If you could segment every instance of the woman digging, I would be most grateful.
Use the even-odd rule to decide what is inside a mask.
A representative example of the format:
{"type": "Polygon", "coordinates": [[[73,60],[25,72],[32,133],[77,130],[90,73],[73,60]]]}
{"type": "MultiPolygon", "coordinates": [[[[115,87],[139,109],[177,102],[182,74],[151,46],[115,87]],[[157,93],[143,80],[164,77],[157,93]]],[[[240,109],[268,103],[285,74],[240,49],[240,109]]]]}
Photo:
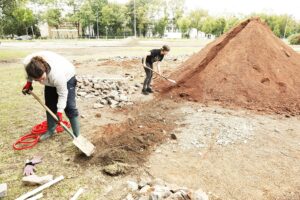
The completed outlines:
{"type": "Polygon", "coordinates": [[[77,138],[80,134],[80,128],[78,116],[78,110],[76,106],[75,93],[76,87],[75,68],[73,64],[63,57],[53,52],[47,51],[42,51],[29,55],[25,58],[23,62],[25,66],[25,70],[27,74],[27,82],[22,91],[24,95],[29,94],[32,89],[33,91],[32,82],[37,81],[41,84],[45,85],[44,93],[45,97],[45,104],[52,112],[57,114],[58,122],[47,112],[47,121],[48,127],[47,132],[40,137],[40,140],[45,140],[52,136],[55,132],[56,126],[62,122],[62,114],[64,110],[70,121],[73,132],[77,138]]]}
{"type": "Polygon", "coordinates": [[[142,94],[147,95],[149,95],[149,93],[153,93],[151,86],[150,86],[153,74],[153,65],[155,62],[159,62],[157,64],[157,69],[159,74],[161,74],[160,67],[160,63],[163,59],[169,52],[170,51],[170,47],[168,45],[164,45],[161,49],[154,49],[149,52],[142,61],[146,75],[146,77],[144,81],[142,92],[142,94]]]}

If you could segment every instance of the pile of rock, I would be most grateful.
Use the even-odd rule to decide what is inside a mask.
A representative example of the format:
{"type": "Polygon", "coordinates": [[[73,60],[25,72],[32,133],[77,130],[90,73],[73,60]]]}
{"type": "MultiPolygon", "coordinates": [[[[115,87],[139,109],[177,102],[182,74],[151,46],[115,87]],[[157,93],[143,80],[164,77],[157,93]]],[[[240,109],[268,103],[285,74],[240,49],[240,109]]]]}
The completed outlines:
{"type": "Polygon", "coordinates": [[[207,194],[200,189],[196,191],[194,191],[184,187],[180,187],[176,185],[166,183],[160,179],[150,180],[152,179],[143,179],[138,182],[132,181],[127,181],[127,185],[129,190],[131,190],[131,192],[126,196],[124,200],[208,200],[208,198],[207,194]]]}
{"type": "Polygon", "coordinates": [[[92,76],[78,76],[77,79],[78,82],[77,87],[77,94],[78,98],[87,99],[94,99],[96,100],[93,106],[95,109],[102,108],[106,106],[110,106],[111,108],[122,107],[126,105],[130,105],[133,104],[130,98],[131,95],[136,93],[141,90],[142,84],[129,85],[127,79],[102,79],[92,76]]]}

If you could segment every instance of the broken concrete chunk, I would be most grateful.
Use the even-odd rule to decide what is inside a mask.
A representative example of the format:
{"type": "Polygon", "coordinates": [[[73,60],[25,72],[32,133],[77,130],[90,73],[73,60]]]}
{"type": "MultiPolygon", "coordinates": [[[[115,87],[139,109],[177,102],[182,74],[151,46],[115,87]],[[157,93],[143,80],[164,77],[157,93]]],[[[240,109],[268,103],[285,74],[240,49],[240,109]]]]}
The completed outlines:
{"type": "Polygon", "coordinates": [[[126,197],[125,200],[134,200],[133,196],[131,196],[133,195],[129,193],[126,197]]]}
{"type": "Polygon", "coordinates": [[[94,110],[95,109],[103,108],[105,106],[99,103],[95,103],[93,106],[94,110]]]}
{"type": "Polygon", "coordinates": [[[150,192],[151,191],[151,187],[149,185],[145,185],[144,188],[143,186],[139,192],[141,194],[146,194],[150,192]]]}
{"type": "MultiPolygon", "coordinates": [[[[142,188],[147,185],[150,185],[152,180],[151,178],[147,176],[144,176],[140,178],[139,183],[139,187],[142,188]]],[[[132,122],[131,124],[129,120],[129,124],[132,125],[133,121],[132,122]]],[[[128,118],[131,120],[133,119],[128,118]]]]}
{"type": "Polygon", "coordinates": [[[192,199],[195,200],[208,200],[209,199],[206,193],[204,192],[200,189],[192,193],[192,199]]]}
{"type": "Polygon", "coordinates": [[[0,185],[0,198],[5,197],[7,194],[7,184],[5,183],[1,184],[0,185]]]}
{"type": "Polygon", "coordinates": [[[26,176],[22,178],[22,180],[25,185],[41,185],[53,180],[53,175],[42,176],[40,177],[36,175],[29,175],[31,176],[26,176]]]}
{"type": "Polygon", "coordinates": [[[136,182],[132,181],[127,181],[127,186],[131,191],[135,191],[138,190],[138,184],[136,182]]]}

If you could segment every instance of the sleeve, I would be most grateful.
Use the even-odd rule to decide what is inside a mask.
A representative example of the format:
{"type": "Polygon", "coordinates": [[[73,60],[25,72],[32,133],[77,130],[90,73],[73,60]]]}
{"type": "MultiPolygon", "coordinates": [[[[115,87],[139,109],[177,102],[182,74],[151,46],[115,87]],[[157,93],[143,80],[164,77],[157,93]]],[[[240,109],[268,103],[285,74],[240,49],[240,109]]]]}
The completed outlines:
{"type": "Polygon", "coordinates": [[[58,96],[57,111],[59,112],[63,112],[66,107],[68,94],[67,83],[67,82],[66,78],[62,75],[58,76],[57,76],[54,81],[54,85],[56,88],[58,96]]]}
{"type": "Polygon", "coordinates": [[[150,51],[151,57],[155,57],[156,56],[156,52],[154,48],[153,50],[150,51]]]}

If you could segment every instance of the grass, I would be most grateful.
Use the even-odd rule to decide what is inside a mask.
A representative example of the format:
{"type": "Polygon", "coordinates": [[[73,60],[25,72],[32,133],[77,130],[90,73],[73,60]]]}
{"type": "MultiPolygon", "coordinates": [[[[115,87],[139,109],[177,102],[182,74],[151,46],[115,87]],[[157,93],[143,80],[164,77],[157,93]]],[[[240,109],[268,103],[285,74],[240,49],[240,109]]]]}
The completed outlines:
{"type": "MultiPolygon", "coordinates": [[[[0,87],[1,91],[0,108],[0,129],[1,133],[0,146],[1,151],[0,156],[0,183],[8,183],[8,195],[4,200],[13,199],[35,188],[36,187],[22,186],[22,172],[25,160],[30,158],[35,155],[43,155],[43,162],[37,166],[38,168],[37,175],[42,175],[51,174],[55,176],[64,175],[65,179],[58,184],[44,191],[45,199],[68,199],[81,187],[89,187],[88,191],[81,197],[84,199],[96,199],[102,192],[101,185],[97,184],[101,182],[102,176],[101,171],[96,166],[91,166],[87,169],[78,163],[73,162],[74,157],[78,152],[71,142],[69,136],[63,133],[46,142],[40,143],[37,146],[30,150],[17,151],[13,150],[12,145],[19,137],[29,132],[32,126],[44,120],[45,118],[45,113],[42,109],[31,96],[25,96],[21,93],[21,89],[25,81],[23,66],[19,64],[11,64],[3,66],[0,65],[0,87]]],[[[42,86],[35,84],[34,91],[42,98],[42,86]]]]}
{"type": "Polygon", "coordinates": [[[7,49],[2,49],[0,52],[0,61],[3,60],[17,59],[20,58],[24,57],[32,51],[28,50],[23,50],[7,49]]]}

